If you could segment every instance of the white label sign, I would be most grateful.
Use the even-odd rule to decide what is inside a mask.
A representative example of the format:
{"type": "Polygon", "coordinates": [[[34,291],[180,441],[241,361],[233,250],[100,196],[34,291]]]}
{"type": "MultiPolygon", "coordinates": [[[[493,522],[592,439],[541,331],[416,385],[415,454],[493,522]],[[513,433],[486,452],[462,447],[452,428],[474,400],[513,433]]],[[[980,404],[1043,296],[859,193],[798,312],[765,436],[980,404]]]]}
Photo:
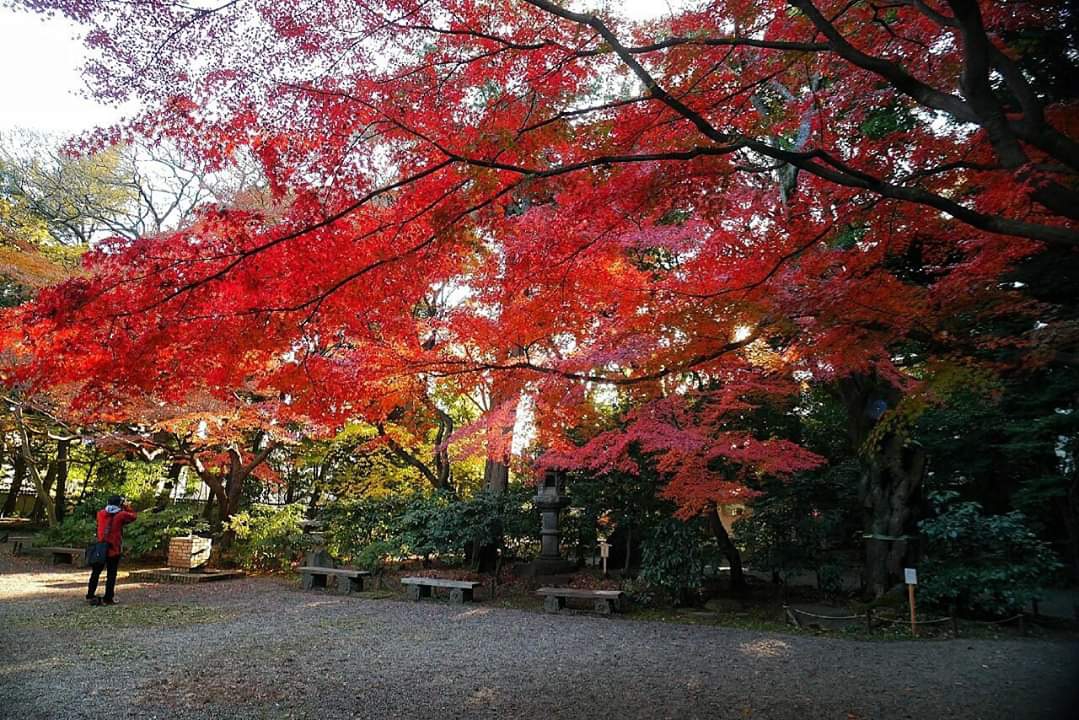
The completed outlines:
{"type": "Polygon", "coordinates": [[[905,583],[911,585],[915,585],[918,583],[917,578],[917,573],[916,569],[912,568],[904,568],[905,579],[905,583]]]}
{"type": "Polygon", "coordinates": [[[606,542],[601,541],[599,544],[600,554],[601,558],[608,558],[609,554],[610,544],[606,542]]]}

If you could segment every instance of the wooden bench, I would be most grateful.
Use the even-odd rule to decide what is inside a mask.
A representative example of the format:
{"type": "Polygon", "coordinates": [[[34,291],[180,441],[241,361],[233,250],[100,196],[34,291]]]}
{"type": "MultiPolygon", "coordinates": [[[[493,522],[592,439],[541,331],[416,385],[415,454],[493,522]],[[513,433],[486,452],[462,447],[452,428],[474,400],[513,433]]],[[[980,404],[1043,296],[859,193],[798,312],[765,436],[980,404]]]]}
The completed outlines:
{"type": "Polygon", "coordinates": [[[557,587],[545,587],[537,590],[537,594],[544,597],[544,609],[548,612],[556,613],[564,609],[568,598],[592,600],[594,612],[607,615],[623,609],[624,592],[615,590],[591,590],[557,587]]]}
{"type": "Polygon", "coordinates": [[[61,547],[43,547],[42,550],[51,554],[53,564],[75,564],[75,558],[82,558],[85,554],[85,548],[61,547]]]}
{"type": "Polygon", "coordinates": [[[28,543],[32,540],[32,536],[10,536],[10,535],[5,538],[5,542],[10,542],[12,546],[12,555],[16,556],[22,554],[24,549],[24,543],[28,543]]]}
{"type": "Polygon", "coordinates": [[[336,589],[343,594],[354,592],[361,592],[363,588],[363,577],[372,574],[368,571],[351,569],[316,566],[303,566],[298,569],[302,574],[302,588],[308,590],[318,587],[326,587],[328,578],[333,575],[336,579],[336,589]]]}
{"type": "Polygon", "coordinates": [[[464,581],[422,577],[406,577],[401,579],[401,583],[406,586],[409,598],[416,602],[425,597],[432,597],[433,588],[450,588],[449,600],[455,603],[473,602],[474,598],[474,589],[483,583],[475,581],[464,581]]]}

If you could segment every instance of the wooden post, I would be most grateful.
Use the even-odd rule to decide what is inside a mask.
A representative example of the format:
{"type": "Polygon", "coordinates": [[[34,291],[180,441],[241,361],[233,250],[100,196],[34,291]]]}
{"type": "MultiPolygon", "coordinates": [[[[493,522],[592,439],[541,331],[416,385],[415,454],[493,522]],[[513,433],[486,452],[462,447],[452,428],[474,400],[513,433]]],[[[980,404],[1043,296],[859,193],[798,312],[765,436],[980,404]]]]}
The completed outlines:
{"type": "Polygon", "coordinates": [[[949,606],[949,610],[953,632],[953,637],[958,638],[959,636],[959,631],[956,611],[956,607],[953,603],[949,606]]]}
{"type": "Polygon", "coordinates": [[[907,584],[910,609],[911,625],[912,633],[915,637],[918,635],[916,621],[915,598],[914,584],[907,584]]]}
{"type": "Polygon", "coordinates": [[[867,627],[867,631],[871,632],[873,628],[873,620],[872,618],[873,610],[871,607],[866,609],[865,614],[867,627]]]}
{"type": "Polygon", "coordinates": [[[912,633],[916,638],[918,634],[916,622],[915,589],[917,582],[917,572],[915,568],[904,568],[904,578],[907,585],[910,610],[911,626],[912,633]]]}

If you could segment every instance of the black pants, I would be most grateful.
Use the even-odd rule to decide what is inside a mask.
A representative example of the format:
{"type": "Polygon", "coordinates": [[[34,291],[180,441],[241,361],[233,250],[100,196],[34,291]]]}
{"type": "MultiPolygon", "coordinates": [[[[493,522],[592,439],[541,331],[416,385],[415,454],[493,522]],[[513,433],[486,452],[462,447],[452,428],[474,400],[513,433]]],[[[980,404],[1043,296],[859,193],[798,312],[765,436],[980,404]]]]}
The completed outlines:
{"type": "Polygon", "coordinates": [[[102,569],[106,569],[106,582],[104,600],[108,601],[113,599],[115,586],[120,558],[120,556],[107,558],[106,564],[96,564],[91,566],[92,570],[89,581],[87,593],[87,598],[93,598],[96,593],[102,569]]]}

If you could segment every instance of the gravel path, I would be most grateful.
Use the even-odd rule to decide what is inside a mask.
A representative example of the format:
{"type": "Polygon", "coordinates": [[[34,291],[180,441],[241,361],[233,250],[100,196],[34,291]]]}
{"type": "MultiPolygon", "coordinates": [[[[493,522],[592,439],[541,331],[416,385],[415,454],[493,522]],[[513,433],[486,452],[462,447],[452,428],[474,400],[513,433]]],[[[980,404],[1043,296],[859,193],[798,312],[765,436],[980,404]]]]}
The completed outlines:
{"type": "Polygon", "coordinates": [[[39,559],[0,556],[0,717],[22,720],[81,718],[486,718],[834,718],[838,720],[968,718],[1072,718],[1079,666],[1079,643],[975,640],[872,643],[589,616],[557,616],[487,607],[358,599],[300,590],[279,580],[250,579],[197,586],[120,585],[122,607],[90,608],[81,603],[85,572],[48,567],[39,559]]]}

